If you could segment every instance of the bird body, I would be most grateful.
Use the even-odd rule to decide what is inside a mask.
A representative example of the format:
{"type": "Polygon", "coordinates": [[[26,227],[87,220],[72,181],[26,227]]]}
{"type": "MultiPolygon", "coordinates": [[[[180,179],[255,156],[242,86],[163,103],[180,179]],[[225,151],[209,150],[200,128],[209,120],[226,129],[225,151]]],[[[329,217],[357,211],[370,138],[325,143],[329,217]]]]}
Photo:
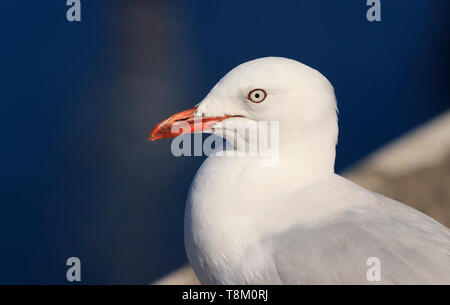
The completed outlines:
{"type": "Polygon", "coordinates": [[[255,190],[253,198],[240,198],[242,190],[230,183],[197,188],[202,176],[209,166],[207,161],[195,178],[187,203],[185,221],[185,242],[189,259],[200,281],[206,284],[369,284],[366,274],[368,269],[367,260],[372,257],[379,258],[381,265],[381,281],[376,283],[393,284],[450,283],[450,237],[449,230],[426,215],[401,203],[365,189],[336,174],[319,178],[292,191],[267,194],[271,191],[255,190]],[[214,195],[218,189],[229,194],[216,201],[214,195]]]}
{"type": "Polygon", "coordinates": [[[197,173],[189,192],[185,214],[185,243],[188,257],[199,280],[205,284],[355,284],[384,283],[389,284],[450,283],[450,230],[429,217],[401,203],[365,189],[334,173],[335,148],[338,134],[336,104],[334,89],[325,77],[317,71],[298,62],[284,58],[268,57],[244,63],[228,73],[195,108],[159,123],[150,136],[150,140],[176,136],[178,132],[169,131],[169,127],[186,122],[195,130],[194,118],[205,119],[208,123],[202,125],[202,131],[220,135],[233,144],[238,138],[251,146],[255,140],[239,129],[245,122],[276,121],[279,129],[277,136],[277,160],[272,166],[262,166],[265,156],[244,154],[236,156],[213,155],[206,159],[197,173]],[[380,262],[380,278],[372,283],[369,279],[367,262],[374,257],[380,262]]]}

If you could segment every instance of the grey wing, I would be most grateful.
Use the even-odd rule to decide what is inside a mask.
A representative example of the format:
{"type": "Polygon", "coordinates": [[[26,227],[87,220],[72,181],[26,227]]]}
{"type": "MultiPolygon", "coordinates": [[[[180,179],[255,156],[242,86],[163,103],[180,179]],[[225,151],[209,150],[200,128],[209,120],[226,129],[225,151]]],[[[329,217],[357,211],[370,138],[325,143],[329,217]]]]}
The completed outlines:
{"type": "Polygon", "coordinates": [[[377,207],[348,211],[327,221],[313,225],[294,227],[270,239],[274,266],[281,281],[286,284],[370,284],[374,283],[391,284],[450,284],[450,232],[447,228],[425,215],[400,203],[375,193],[379,202],[377,207]],[[378,282],[374,272],[379,272],[380,277],[378,282]]]}

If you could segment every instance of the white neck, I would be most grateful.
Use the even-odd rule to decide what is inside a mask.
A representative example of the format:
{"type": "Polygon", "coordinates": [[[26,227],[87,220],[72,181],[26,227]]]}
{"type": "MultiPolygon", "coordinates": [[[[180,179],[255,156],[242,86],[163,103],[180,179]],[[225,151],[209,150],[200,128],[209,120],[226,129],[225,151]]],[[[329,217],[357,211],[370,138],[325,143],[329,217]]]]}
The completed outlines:
{"type": "Polygon", "coordinates": [[[279,151],[279,161],[275,167],[261,167],[261,157],[242,156],[230,157],[210,157],[201,166],[192,184],[186,208],[185,221],[185,241],[188,255],[192,264],[198,269],[203,264],[203,268],[213,268],[217,270],[218,266],[227,265],[229,261],[238,261],[245,250],[247,244],[258,238],[261,234],[261,230],[276,230],[277,228],[259,225],[270,215],[275,203],[281,198],[292,191],[320,178],[334,173],[335,144],[337,132],[327,133],[318,128],[312,128],[299,134],[294,131],[280,132],[279,151]]]}

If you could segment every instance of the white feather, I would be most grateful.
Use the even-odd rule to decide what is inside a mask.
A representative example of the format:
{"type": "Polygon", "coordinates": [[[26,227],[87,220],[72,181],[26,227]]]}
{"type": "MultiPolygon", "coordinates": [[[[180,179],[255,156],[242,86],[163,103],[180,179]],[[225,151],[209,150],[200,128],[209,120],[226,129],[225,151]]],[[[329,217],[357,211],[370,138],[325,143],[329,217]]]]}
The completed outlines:
{"type": "MultiPolygon", "coordinates": [[[[211,91],[199,105],[197,115],[204,116],[241,115],[245,117],[229,119],[217,126],[216,132],[231,129],[246,120],[257,121],[279,121],[279,161],[275,167],[261,167],[261,156],[209,157],[200,168],[192,184],[187,202],[185,217],[185,241],[188,257],[200,281],[205,284],[367,283],[365,260],[371,256],[381,256],[383,283],[450,283],[450,237],[449,230],[423,214],[395,201],[364,189],[334,174],[335,147],[338,135],[336,105],[333,87],[319,72],[293,60],[271,57],[245,63],[230,71],[211,91]],[[249,102],[246,98],[249,91],[256,88],[267,90],[267,100],[258,104],[249,102]]],[[[234,141],[235,133],[226,133],[227,140],[234,141]]]]}

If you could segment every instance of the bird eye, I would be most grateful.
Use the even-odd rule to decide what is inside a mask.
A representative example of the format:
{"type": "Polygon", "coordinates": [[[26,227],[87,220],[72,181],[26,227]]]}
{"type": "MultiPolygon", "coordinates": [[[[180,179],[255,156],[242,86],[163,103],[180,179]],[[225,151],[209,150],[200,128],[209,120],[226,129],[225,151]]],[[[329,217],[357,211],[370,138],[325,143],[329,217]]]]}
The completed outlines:
{"type": "Polygon", "coordinates": [[[247,99],[255,103],[260,103],[264,101],[267,95],[266,91],[262,89],[252,89],[248,94],[247,99]]]}

